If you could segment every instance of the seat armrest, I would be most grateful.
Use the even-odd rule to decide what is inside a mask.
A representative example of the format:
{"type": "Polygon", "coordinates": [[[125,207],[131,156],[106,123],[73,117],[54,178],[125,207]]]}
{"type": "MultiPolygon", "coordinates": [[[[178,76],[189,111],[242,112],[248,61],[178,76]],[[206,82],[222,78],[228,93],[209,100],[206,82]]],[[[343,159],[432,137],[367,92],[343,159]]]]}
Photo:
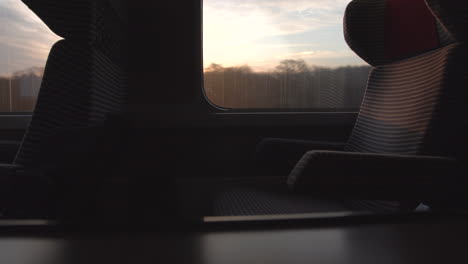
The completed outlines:
{"type": "Polygon", "coordinates": [[[310,151],[305,154],[297,164],[290,174],[287,182],[290,189],[300,192],[315,193],[321,195],[342,196],[363,199],[439,199],[447,196],[447,192],[451,193],[461,191],[466,184],[462,166],[456,159],[443,157],[397,155],[343,152],[339,151],[310,151]]]}
{"type": "Polygon", "coordinates": [[[308,151],[317,149],[338,150],[344,150],[345,143],[314,141],[292,139],[270,138],[265,138],[257,145],[253,160],[256,162],[256,166],[260,168],[261,172],[265,174],[270,174],[267,176],[282,176],[286,177],[303,155],[308,151]]]}

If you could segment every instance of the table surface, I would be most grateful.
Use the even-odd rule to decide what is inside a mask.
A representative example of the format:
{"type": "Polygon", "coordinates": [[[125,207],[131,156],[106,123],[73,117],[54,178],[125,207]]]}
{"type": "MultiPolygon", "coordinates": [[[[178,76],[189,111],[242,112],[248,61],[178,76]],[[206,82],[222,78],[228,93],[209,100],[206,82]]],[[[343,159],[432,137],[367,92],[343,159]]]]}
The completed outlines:
{"type": "Polygon", "coordinates": [[[358,264],[413,263],[468,263],[468,230],[465,217],[426,220],[390,221],[337,225],[324,225],[284,223],[284,227],[246,228],[220,228],[174,232],[140,231],[136,232],[124,231],[107,233],[79,232],[50,234],[42,228],[40,232],[29,231],[16,233],[8,232],[8,227],[3,226],[0,232],[0,263],[17,264],[30,264],[127,263],[194,263],[215,264],[264,263],[274,264],[279,263],[354,263],[358,264]]]}

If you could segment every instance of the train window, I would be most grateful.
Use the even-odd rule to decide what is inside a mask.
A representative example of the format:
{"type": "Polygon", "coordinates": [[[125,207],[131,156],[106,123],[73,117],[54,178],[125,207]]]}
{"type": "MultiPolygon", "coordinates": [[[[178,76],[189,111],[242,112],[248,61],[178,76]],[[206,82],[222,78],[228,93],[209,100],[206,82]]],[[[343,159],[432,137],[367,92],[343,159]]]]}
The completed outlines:
{"type": "Polygon", "coordinates": [[[48,55],[52,46],[59,38],[24,4],[19,0],[0,0],[0,113],[31,112],[33,111],[41,83],[45,65],[48,55]]]}
{"type": "Polygon", "coordinates": [[[343,34],[343,17],[345,9],[350,0],[203,0],[203,22],[204,84],[205,94],[212,103],[222,108],[245,109],[308,109],[329,111],[358,110],[371,67],[351,51],[345,42],[343,34]]]}

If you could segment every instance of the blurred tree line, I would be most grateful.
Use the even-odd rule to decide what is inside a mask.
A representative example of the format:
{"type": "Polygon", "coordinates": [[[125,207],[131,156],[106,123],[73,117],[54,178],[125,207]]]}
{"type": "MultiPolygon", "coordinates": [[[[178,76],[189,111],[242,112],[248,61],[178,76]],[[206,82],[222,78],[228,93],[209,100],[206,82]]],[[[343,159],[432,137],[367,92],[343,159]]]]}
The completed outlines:
{"type": "Polygon", "coordinates": [[[33,112],[41,84],[44,70],[44,68],[37,67],[33,67],[23,71],[14,72],[11,76],[0,76],[0,112],[33,112]]]}
{"type": "Polygon", "coordinates": [[[206,96],[216,105],[228,108],[310,108],[328,110],[337,110],[358,109],[361,102],[371,68],[370,66],[350,66],[334,68],[307,65],[304,60],[295,60],[289,59],[281,61],[274,70],[267,72],[254,72],[248,65],[237,67],[225,67],[214,63],[205,69],[204,82],[206,96]]]}

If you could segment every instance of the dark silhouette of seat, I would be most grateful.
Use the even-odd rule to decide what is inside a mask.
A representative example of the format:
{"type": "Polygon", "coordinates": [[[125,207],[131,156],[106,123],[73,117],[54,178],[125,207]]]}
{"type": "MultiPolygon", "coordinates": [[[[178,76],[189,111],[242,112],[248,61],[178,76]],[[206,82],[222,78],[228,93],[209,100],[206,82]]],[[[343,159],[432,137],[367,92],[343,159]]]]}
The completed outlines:
{"type": "MultiPolygon", "coordinates": [[[[468,144],[468,125],[466,104],[468,100],[468,70],[464,64],[467,59],[466,32],[467,4],[460,1],[416,0],[412,1],[394,0],[354,0],[348,5],[344,20],[344,33],[347,43],[359,56],[373,67],[359,114],[347,144],[334,144],[319,142],[272,138],[265,139],[259,144],[256,156],[264,175],[286,175],[288,186],[294,192],[263,202],[265,195],[252,195],[264,190],[250,192],[248,197],[240,195],[238,191],[229,191],[221,196],[219,215],[267,213],[297,213],[297,201],[285,201],[296,195],[310,195],[314,197],[323,197],[345,201],[346,208],[379,212],[389,212],[414,209],[422,202],[428,203],[434,208],[456,203],[454,201],[463,199],[461,186],[466,182],[463,172],[468,144]],[[256,204],[258,208],[244,207],[240,205],[256,204]]],[[[309,197],[308,207],[301,203],[303,212],[313,212],[315,204],[309,197]]]]}
{"type": "Polygon", "coordinates": [[[412,1],[388,0],[369,1],[365,0],[354,0],[348,6],[344,21],[345,38],[352,50],[373,67],[357,121],[348,142],[342,151],[311,151],[305,154],[288,178],[288,183],[292,189],[307,189],[311,191],[318,186],[327,186],[341,192],[359,192],[376,197],[396,198],[436,196],[439,191],[441,196],[459,180],[460,171],[456,169],[466,158],[468,123],[466,118],[468,97],[467,84],[468,69],[464,64],[467,59],[466,30],[467,5],[461,1],[416,0],[412,1]],[[415,171],[423,176],[418,178],[415,171]]]}
{"type": "Polygon", "coordinates": [[[33,115],[13,164],[3,166],[3,174],[16,175],[30,175],[31,182],[23,181],[22,187],[12,188],[10,184],[6,184],[2,194],[3,201],[12,201],[13,205],[7,203],[1,207],[2,213],[10,216],[18,214],[18,210],[25,210],[24,206],[28,206],[30,215],[36,210],[43,210],[37,214],[46,214],[48,205],[57,201],[46,201],[40,206],[31,205],[39,202],[39,198],[50,199],[51,184],[64,183],[66,177],[85,171],[82,177],[90,177],[98,164],[103,163],[104,157],[96,158],[98,149],[110,135],[105,135],[104,126],[111,124],[124,110],[127,74],[125,68],[124,50],[126,17],[121,1],[85,1],[77,0],[65,1],[43,0],[24,0],[23,2],[45,22],[55,34],[63,38],[54,45],[49,54],[41,87],[33,115]],[[31,194],[25,195],[26,189],[37,194],[36,201],[24,201],[24,205],[18,205],[18,201],[35,196],[31,194]],[[55,176],[46,175],[47,180],[39,176],[51,173],[55,176]]]}

